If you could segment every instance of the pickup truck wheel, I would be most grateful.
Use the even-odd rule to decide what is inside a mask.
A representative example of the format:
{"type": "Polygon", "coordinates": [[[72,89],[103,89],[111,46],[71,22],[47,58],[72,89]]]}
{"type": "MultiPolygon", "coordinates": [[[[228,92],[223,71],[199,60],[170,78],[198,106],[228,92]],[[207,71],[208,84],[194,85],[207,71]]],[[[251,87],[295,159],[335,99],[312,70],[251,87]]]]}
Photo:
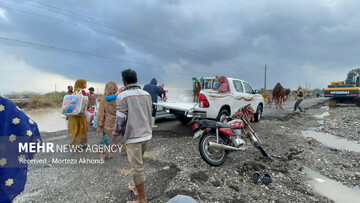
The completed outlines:
{"type": "Polygon", "coordinates": [[[260,104],[257,108],[256,112],[254,114],[254,120],[255,122],[259,122],[261,120],[262,116],[262,114],[263,110],[261,105],[260,104]]]}
{"type": "Polygon", "coordinates": [[[181,115],[175,114],[175,116],[183,125],[187,125],[192,119],[193,118],[189,118],[183,115],[181,115]]]}
{"type": "Polygon", "coordinates": [[[227,122],[226,117],[230,115],[229,114],[228,110],[224,109],[222,109],[218,115],[216,119],[217,121],[222,122],[227,122]]]}

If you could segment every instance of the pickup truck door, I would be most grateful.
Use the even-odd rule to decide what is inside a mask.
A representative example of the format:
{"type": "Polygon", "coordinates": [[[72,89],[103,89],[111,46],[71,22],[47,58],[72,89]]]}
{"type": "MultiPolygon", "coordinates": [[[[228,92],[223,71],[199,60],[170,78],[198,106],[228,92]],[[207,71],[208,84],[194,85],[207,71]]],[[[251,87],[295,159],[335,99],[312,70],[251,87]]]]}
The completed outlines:
{"type": "Polygon", "coordinates": [[[244,88],[242,82],[243,81],[237,80],[233,80],[234,90],[235,88],[234,95],[234,103],[233,108],[235,109],[232,109],[232,114],[233,114],[240,108],[246,105],[248,103],[245,100],[247,96],[248,95],[244,92],[244,88]]]}
{"type": "Polygon", "coordinates": [[[255,96],[255,92],[251,86],[246,82],[243,82],[245,92],[247,100],[248,100],[248,103],[249,101],[252,107],[253,107],[254,111],[256,111],[257,106],[257,102],[255,96]]]}

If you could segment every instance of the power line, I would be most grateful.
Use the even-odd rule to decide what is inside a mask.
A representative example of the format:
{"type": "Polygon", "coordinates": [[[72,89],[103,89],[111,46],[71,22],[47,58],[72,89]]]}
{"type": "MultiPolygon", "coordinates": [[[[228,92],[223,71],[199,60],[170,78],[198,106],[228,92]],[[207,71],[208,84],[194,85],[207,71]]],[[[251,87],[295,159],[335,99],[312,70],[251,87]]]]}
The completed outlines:
{"type": "MultiPolygon", "coordinates": [[[[148,66],[159,68],[163,68],[161,66],[137,62],[124,59],[117,58],[100,55],[96,54],[90,53],[74,50],[63,48],[56,47],[49,45],[41,44],[14,39],[3,37],[0,36],[0,39],[7,40],[11,40],[20,43],[24,43],[29,45],[33,45],[46,47],[49,48],[63,51],[67,51],[79,54],[84,54],[93,56],[103,58],[120,61],[130,63],[148,66]]],[[[62,20],[47,16],[23,10],[13,8],[5,6],[0,5],[1,7],[12,10],[25,13],[31,15],[48,19],[62,23],[64,23],[70,25],[75,26],[78,28],[83,29],[88,31],[88,29],[79,26],[78,24],[72,23],[62,20]]],[[[194,73],[200,74],[204,74],[204,72],[200,72],[192,71],[194,73]]],[[[108,33],[101,31],[98,32],[103,33],[110,35],[112,35],[112,33],[108,33]]],[[[25,2],[20,2],[13,0],[11,0],[19,3],[23,3],[25,2]]],[[[154,44],[150,46],[154,47],[154,44]]],[[[189,53],[184,52],[184,53],[189,54],[189,53]]],[[[163,47],[158,47],[161,48],[165,48],[163,47]]],[[[78,14],[81,16],[83,15],[78,14]]],[[[30,5],[33,6],[35,5],[30,5]]]]}
{"type": "MultiPolygon", "coordinates": [[[[105,22],[100,21],[90,17],[83,15],[70,11],[57,7],[51,5],[38,2],[29,0],[27,1],[31,2],[45,6],[62,11],[72,14],[72,15],[65,14],[65,13],[52,10],[51,12],[53,12],[70,17],[74,17],[81,18],[81,19],[92,23],[97,25],[102,26],[122,32],[126,32],[127,33],[132,34],[132,36],[144,39],[149,41],[166,43],[167,44],[173,46],[175,46],[182,49],[186,49],[195,53],[208,56],[215,57],[215,56],[210,54],[204,53],[200,51],[192,49],[173,43],[161,41],[158,39],[154,38],[150,38],[147,36],[143,34],[124,27],[122,26],[118,26],[105,22]]],[[[11,0],[11,1],[26,5],[31,6],[42,9],[48,11],[50,11],[48,9],[24,2],[22,2],[15,0],[11,0]]]]}
{"type": "MultiPolygon", "coordinates": [[[[97,24],[101,22],[102,26],[108,25],[106,26],[110,26],[114,28],[119,28],[124,31],[133,34],[137,34],[144,37],[148,37],[145,35],[144,35],[141,33],[136,32],[129,29],[121,26],[117,26],[109,23],[99,21],[96,19],[80,14],[70,11],[57,7],[47,4],[35,1],[27,0],[30,2],[34,3],[55,9],[56,9],[55,11],[51,11],[62,15],[70,16],[69,15],[56,11],[56,10],[65,11],[63,12],[69,13],[76,16],[83,18],[83,20],[84,20],[97,24]]],[[[44,9],[48,11],[46,8],[37,6],[32,4],[28,4],[28,3],[15,0],[12,0],[12,1],[26,5],[36,7],[42,9],[44,9]]],[[[73,15],[72,17],[74,17],[73,15]]]]}
{"type": "MultiPolygon", "coordinates": [[[[111,29],[121,32],[125,32],[129,34],[133,37],[137,37],[138,38],[147,40],[147,41],[156,43],[165,41],[159,41],[156,37],[155,40],[150,38],[143,34],[124,27],[114,25],[109,23],[103,22],[93,18],[80,14],[70,11],[57,7],[48,4],[42,3],[36,1],[28,0],[27,1],[39,4],[37,5],[29,4],[28,3],[15,0],[10,0],[21,4],[38,8],[45,10],[49,12],[50,11],[62,15],[70,17],[76,17],[80,19],[84,20],[99,26],[104,26],[111,29]],[[47,9],[38,5],[41,5],[62,11],[62,12],[47,9]],[[72,14],[73,15],[64,14],[66,13],[62,13],[65,12],[72,14]]],[[[142,41],[142,45],[154,47],[162,49],[166,49],[172,51],[179,52],[185,54],[194,55],[190,53],[180,49],[186,49],[190,51],[199,55],[208,56],[215,58],[218,56],[212,54],[204,53],[200,51],[188,48],[174,43],[166,42],[164,43],[178,47],[176,50],[172,49],[168,47],[158,46],[158,44],[147,44],[142,41]]],[[[76,24],[72,24],[58,19],[36,14],[30,12],[12,8],[7,8],[21,12],[22,12],[40,17],[46,18],[78,27],[83,29],[85,28],[80,27],[76,24]]],[[[235,68],[239,65],[224,61],[226,62],[221,63],[227,64],[235,68]]],[[[135,41],[139,41],[135,39],[127,36],[122,36],[120,37],[130,40],[135,41]]],[[[97,30],[98,32],[107,34],[113,37],[113,34],[97,30]]]]}
{"type": "Polygon", "coordinates": [[[69,52],[79,54],[92,56],[100,58],[108,59],[118,61],[129,63],[137,64],[140,65],[154,67],[159,68],[163,68],[160,66],[156,65],[148,64],[132,61],[127,60],[123,59],[105,56],[97,54],[90,53],[81,51],[64,48],[52,46],[50,45],[41,44],[33,42],[19,40],[5,37],[0,36],[0,39],[4,40],[11,41],[24,44],[36,46],[49,48],[51,49],[69,52]]]}
{"type": "MultiPolygon", "coordinates": [[[[103,26],[119,31],[126,32],[133,35],[139,33],[135,33],[130,31],[126,29],[121,27],[117,27],[113,25],[110,28],[107,24],[100,22],[96,22],[96,20],[90,17],[84,16],[80,14],[75,13],[70,11],[65,11],[72,14],[73,15],[66,14],[62,12],[56,11],[59,10],[64,10],[60,8],[59,8],[49,5],[33,1],[29,1],[35,3],[42,5],[45,5],[49,7],[51,7],[56,9],[58,10],[48,10],[48,9],[41,6],[30,4],[26,3],[28,2],[23,2],[15,0],[10,0],[12,1],[21,4],[37,8],[50,12],[50,11],[58,14],[70,17],[75,17],[79,18],[80,16],[81,20],[84,20],[90,22],[96,25],[103,26]]],[[[146,35],[141,35],[143,36],[145,36],[146,35]]],[[[138,34],[140,35],[142,34],[138,34]]]]}
{"type": "Polygon", "coordinates": [[[23,10],[10,7],[1,5],[0,6],[7,9],[16,11],[25,13],[31,15],[37,16],[40,17],[45,18],[59,22],[75,26],[79,27],[78,26],[78,24],[72,23],[58,19],[43,15],[35,13],[30,12],[23,10]]]}
{"type": "MultiPolygon", "coordinates": [[[[69,22],[55,18],[44,15],[38,14],[23,10],[10,7],[6,6],[0,5],[1,7],[18,12],[20,12],[38,17],[40,17],[44,18],[48,20],[51,20],[69,25],[71,25],[84,30],[88,31],[88,29],[81,27],[77,24],[69,22]]],[[[161,49],[165,49],[182,53],[188,54],[190,54],[186,52],[165,47],[161,47],[155,44],[147,44],[143,42],[142,41],[143,45],[160,48],[161,49]]],[[[106,32],[97,30],[96,30],[97,32],[105,34],[112,36],[114,34],[106,32]]],[[[126,37],[122,36],[122,38],[128,39],[134,41],[139,41],[128,37],[126,37]]]]}
{"type": "MultiPolygon", "coordinates": [[[[26,44],[32,46],[43,47],[59,51],[62,51],[77,54],[87,55],[95,57],[118,61],[135,64],[152,67],[155,68],[164,68],[164,67],[157,65],[142,63],[134,61],[131,61],[123,59],[105,56],[97,54],[91,53],[75,50],[65,48],[57,47],[50,45],[43,44],[32,42],[15,39],[10,38],[6,37],[0,36],[0,39],[8,41],[16,42],[17,43],[26,44]]],[[[199,75],[204,74],[204,72],[200,72],[194,71],[192,69],[192,73],[201,74],[199,75]]],[[[206,71],[207,74],[210,74],[210,72],[206,71]]]]}

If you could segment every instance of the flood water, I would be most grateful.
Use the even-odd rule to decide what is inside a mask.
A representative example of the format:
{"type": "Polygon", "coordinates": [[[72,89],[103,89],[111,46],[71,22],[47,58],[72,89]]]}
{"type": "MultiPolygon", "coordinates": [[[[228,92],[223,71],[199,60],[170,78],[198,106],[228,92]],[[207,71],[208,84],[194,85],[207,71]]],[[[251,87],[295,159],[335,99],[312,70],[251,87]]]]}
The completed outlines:
{"type": "Polygon", "coordinates": [[[61,109],[42,109],[38,110],[33,110],[23,112],[26,113],[30,118],[36,122],[40,131],[51,132],[68,129],[67,128],[66,121],[61,113],[61,109]]]}
{"type": "Polygon", "coordinates": [[[344,185],[336,181],[330,179],[308,168],[303,169],[307,175],[308,174],[311,179],[309,182],[310,186],[317,192],[322,195],[336,202],[342,202],[340,203],[349,202],[360,202],[360,189],[358,188],[351,188],[344,185]]]}
{"type": "Polygon", "coordinates": [[[306,137],[310,137],[315,139],[325,145],[329,147],[338,149],[343,150],[353,151],[356,152],[360,152],[360,144],[354,141],[348,141],[347,139],[336,137],[336,136],[320,132],[312,131],[302,131],[301,133],[306,137]]]}
{"type": "Polygon", "coordinates": [[[324,113],[317,115],[314,116],[317,118],[318,118],[322,119],[331,115],[330,114],[329,112],[324,112],[324,113]]]}
{"type": "MultiPolygon", "coordinates": [[[[59,108],[55,109],[42,109],[36,110],[24,111],[30,118],[36,122],[38,126],[40,131],[49,132],[53,132],[67,129],[67,125],[63,115],[61,114],[61,110],[62,109],[59,108]]],[[[167,88],[168,91],[167,96],[168,102],[174,102],[180,99],[184,95],[192,95],[192,90],[188,90],[183,88],[167,88]]]]}

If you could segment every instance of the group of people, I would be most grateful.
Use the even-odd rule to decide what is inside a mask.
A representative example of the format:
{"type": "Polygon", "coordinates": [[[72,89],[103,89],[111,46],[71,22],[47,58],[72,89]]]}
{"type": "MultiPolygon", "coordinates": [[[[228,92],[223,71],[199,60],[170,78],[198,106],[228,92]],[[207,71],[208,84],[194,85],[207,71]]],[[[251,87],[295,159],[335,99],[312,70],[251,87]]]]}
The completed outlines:
{"type": "MultiPolygon", "coordinates": [[[[102,136],[101,143],[105,145],[110,145],[119,141],[126,147],[126,153],[132,169],[134,185],[128,187],[139,198],[136,202],[146,202],[144,185],[146,177],[144,171],[143,157],[152,135],[152,120],[154,113],[154,109],[153,102],[157,102],[157,97],[152,96],[155,94],[157,96],[162,93],[164,85],[160,87],[156,86],[156,80],[152,80],[151,84],[144,87],[144,90],[137,84],[138,80],[136,72],[130,69],[122,71],[122,80],[124,87],[119,90],[117,84],[111,81],[106,84],[104,96],[100,99],[100,108],[98,113],[97,128],[97,134],[102,136]]],[[[34,153],[20,153],[18,150],[18,143],[42,142],[39,131],[35,122],[19,109],[9,100],[0,96],[0,133],[1,143],[5,149],[0,151],[0,202],[11,202],[19,193],[23,191],[26,181],[27,169],[27,162],[20,166],[18,160],[22,159],[27,160],[33,158],[34,153]]],[[[88,127],[85,115],[78,115],[76,116],[69,116],[68,123],[68,131],[71,136],[69,143],[70,147],[87,147],[87,129],[88,127]]],[[[80,79],[75,82],[74,88],[68,87],[68,94],[90,96],[93,94],[93,88],[90,88],[90,94],[86,94],[87,80],[80,79]]],[[[90,101],[87,108],[91,105],[90,101]]]]}
{"type": "Polygon", "coordinates": [[[222,77],[217,76],[215,77],[214,90],[215,90],[219,92],[224,92],[222,93],[228,92],[230,91],[228,81],[226,77],[227,76],[220,76],[222,77]]]}
{"type": "MultiPolygon", "coordinates": [[[[130,69],[122,71],[122,82],[125,86],[119,89],[117,84],[113,81],[106,83],[104,94],[100,99],[100,104],[97,116],[96,127],[97,125],[97,135],[101,137],[100,144],[104,146],[121,146],[121,153],[126,154],[132,170],[135,186],[128,186],[140,200],[135,202],[146,202],[144,187],[145,178],[143,162],[143,156],[152,136],[152,128],[155,127],[156,106],[154,104],[164,92],[164,83],[157,87],[157,81],[154,77],[149,84],[145,85],[143,89],[137,84],[138,80],[136,72],[130,69]]],[[[78,147],[87,147],[87,125],[85,116],[81,115],[77,116],[69,116],[68,127],[68,131],[71,136],[69,146],[77,148],[78,147]]],[[[88,97],[93,94],[91,88],[89,96],[85,91],[87,84],[86,80],[80,79],[75,82],[73,94],[81,94],[88,97]]],[[[112,158],[112,151],[102,151],[100,158],[105,159],[112,158]]],[[[90,97],[88,108],[92,105],[90,97]]]]}
{"type": "MultiPolygon", "coordinates": [[[[294,105],[294,113],[298,108],[300,112],[304,112],[304,111],[300,105],[302,101],[303,101],[305,97],[304,92],[300,85],[299,84],[298,90],[293,92],[295,92],[296,101],[297,100],[295,104],[294,105]]],[[[266,92],[265,91],[262,95],[265,101],[270,105],[271,100],[271,96],[266,92]]],[[[283,103],[285,103],[288,97],[286,94],[282,99],[281,97],[283,103]]],[[[321,95],[317,94],[317,98],[321,97],[319,96],[321,95]]]]}
{"type": "MultiPolygon", "coordinates": [[[[229,85],[226,76],[220,76],[222,77],[216,76],[214,82],[212,89],[219,92],[225,93],[230,91],[229,85]]],[[[199,79],[195,76],[194,75],[192,79],[193,89],[193,102],[198,102],[201,89],[201,85],[203,81],[203,79],[201,78],[199,79]]]]}
{"type": "MultiPolygon", "coordinates": [[[[93,92],[96,90],[92,87],[91,86],[88,90],[90,91],[87,93],[86,94],[85,90],[82,90],[82,93],[84,96],[88,96],[89,102],[88,109],[86,113],[86,118],[88,126],[89,125],[93,125],[94,113],[95,109],[97,105],[97,95],[93,92]]],[[[69,85],[67,88],[68,90],[65,95],[73,95],[74,93],[74,91],[73,86],[69,85]]],[[[68,117],[66,117],[67,122],[68,121],[68,117]]],[[[75,93],[78,93],[76,90],[75,93]]]]}
{"type": "MultiPolygon", "coordinates": [[[[94,108],[96,105],[97,99],[97,95],[93,92],[95,91],[94,87],[90,87],[88,90],[90,91],[86,94],[88,96],[89,100],[89,104],[90,108],[94,108]]],[[[68,95],[73,95],[74,93],[73,88],[74,87],[70,85],[70,86],[67,87],[68,91],[65,93],[68,95]]],[[[84,89],[83,91],[85,91],[84,89]]]]}
{"type": "MultiPolygon", "coordinates": [[[[265,103],[269,104],[270,106],[271,100],[271,96],[266,92],[265,91],[262,95],[265,101],[265,103]]],[[[287,102],[288,97],[286,94],[282,99],[282,103],[285,104],[286,100],[287,102]]]]}

